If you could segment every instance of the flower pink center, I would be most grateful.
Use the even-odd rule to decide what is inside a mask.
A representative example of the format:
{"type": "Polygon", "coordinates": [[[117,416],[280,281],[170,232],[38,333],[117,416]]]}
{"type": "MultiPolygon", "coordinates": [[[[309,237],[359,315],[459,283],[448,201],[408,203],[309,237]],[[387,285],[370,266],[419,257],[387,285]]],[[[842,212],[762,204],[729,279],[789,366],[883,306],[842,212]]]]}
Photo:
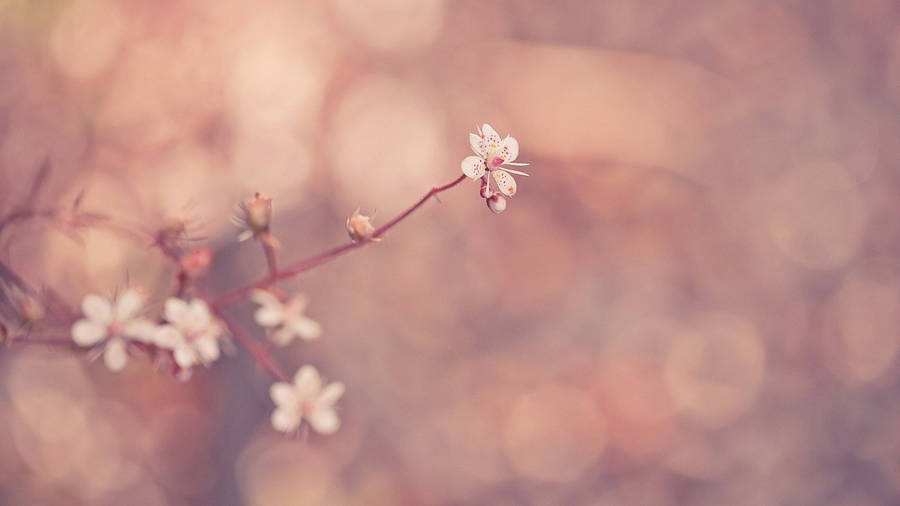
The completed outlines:
{"type": "Polygon", "coordinates": [[[113,320],[107,327],[107,334],[110,336],[116,336],[121,335],[123,329],[119,322],[113,320]]]}
{"type": "Polygon", "coordinates": [[[503,164],[504,160],[504,158],[497,156],[496,156],[492,158],[490,162],[491,168],[496,168],[503,164]]]}

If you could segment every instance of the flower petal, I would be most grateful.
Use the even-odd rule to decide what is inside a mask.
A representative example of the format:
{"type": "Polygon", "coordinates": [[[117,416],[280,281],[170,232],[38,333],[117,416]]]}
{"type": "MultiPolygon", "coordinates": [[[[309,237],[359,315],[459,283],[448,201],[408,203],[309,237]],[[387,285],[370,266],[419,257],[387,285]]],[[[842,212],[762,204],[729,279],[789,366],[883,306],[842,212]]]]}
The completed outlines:
{"type": "Polygon", "coordinates": [[[180,342],[175,345],[174,352],[174,358],[179,367],[184,368],[188,368],[194,365],[198,361],[198,357],[193,347],[185,342],[180,342]]]}
{"type": "Polygon", "coordinates": [[[211,325],[211,315],[207,304],[201,299],[192,299],[188,305],[188,309],[185,315],[184,323],[185,329],[194,332],[199,332],[204,330],[211,325]]]}
{"type": "Polygon", "coordinates": [[[474,180],[483,176],[485,172],[485,162],[482,158],[475,156],[468,156],[462,161],[461,166],[462,172],[468,177],[474,180]]]}
{"type": "Polygon", "coordinates": [[[297,394],[300,399],[307,399],[312,398],[318,395],[321,389],[321,378],[317,370],[312,365],[307,365],[300,368],[294,376],[294,383],[296,388],[297,394]]]}
{"type": "Polygon", "coordinates": [[[494,170],[492,173],[493,177],[502,193],[511,197],[516,193],[516,183],[512,175],[503,170],[494,170]]]}
{"type": "Polygon", "coordinates": [[[131,320],[124,325],[122,330],[122,334],[129,338],[146,343],[151,343],[155,340],[158,329],[157,325],[145,318],[137,318],[131,320]]]}
{"type": "Polygon", "coordinates": [[[317,400],[320,404],[331,406],[335,404],[345,392],[345,385],[341,382],[332,382],[323,389],[317,400]]]}
{"type": "Polygon", "coordinates": [[[262,306],[277,305],[281,305],[281,303],[277,296],[268,290],[256,289],[250,292],[249,297],[252,301],[262,306]]]}
{"type": "Polygon", "coordinates": [[[158,327],[154,333],[154,343],[161,348],[168,349],[174,349],[178,343],[183,341],[184,338],[180,331],[175,327],[171,325],[163,325],[158,327]]]}
{"type": "Polygon", "coordinates": [[[280,327],[275,331],[271,334],[270,339],[275,345],[279,347],[283,347],[289,344],[295,338],[295,334],[292,329],[285,327],[280,327]]]}
{"type": "Polygon", "coordinates": [[[501,139],[499,135],[490,125],[486,123],[482,125],[482,131],[485,143],[485,151],[488,152],[499,149],[501,143],[501,139]]]}
{"type": "Polygon", "coordinates": [[[333,408],[326,406],[319,406],[308,415],[308,422],[313,429],[322,434],[332,434],[338,430],[340,423],[337,413],[333,408]]]}
{"type": "Polygon", "coordinates": [[[273,402],[279,407],[283,406],[291,408],[297,408],[299,404],[298,400],[295,394],[294,385],[284,382],[277,382],[270,386],[270,396],[273,402]]]}
{"type": "Polygon", "coordinates": [[[93,320],[83,319],[76,322],[71,329],[71,334],[74,342],[80,346],[91,346],[99,342],[105,338],[107,334],[107,330],[105,326],[95,323],[93,320]]]}
{"type": "Polygon", "coordinates": [[[299,410],[293,409],[288,409],[276,408],[272,413],[271,418],[271,422],[274,429],[282,432],[289,433],[295,431],[299,426],[301,422],[301,416],[299,410]]]}
{"type": "Polygon", "coordinates": [[[83,299],[81,307],[84,314],[89,319],[98,323],[107,324],[111,323],[113,316],[113,311],[112,306],[108,300],[97,295],[92,294],[87,296],[83,299]]]}
{"type": "Polygon", "coordinates": [[[322,328],[320,324],[314,320],[304,316],[299,316],[291,319],[286,323],[292,330],[296,334],[304,340],[311,340],[319,338],[322,333],[322,328]]]}
{"type": "Polygon", "coordinates": [[[187,302],[181,299],[173,297],[169,297],[165,302],[164,307],[164,315],[166,320],[175,325],[181,326],[187,312],[188,308],[187,302]]]}
{"type": "Polygon", "coordinates": [[[127,360],[127,355],[125,341],[118,338],[113,338],[106,344],[104,352],[104,362],[108,369],[114,372],[118,372],[122,370],[126,364],[127,360]]]}
{"type": "Polygon", "coordinates": [[[131,289],[127,289],[117,297],[115,307],[115,319],[120,322],[126,321],[134,317],[141,308],[143,304],[143,299],[138,291],[131,289]]]}
{"type": "Polygon", "coordinates": [[[501,148],[500,155],[503,158],[504,162],[513,162],[517,158],[519,151],[519,145],[516,139],[508,135],[502,142],[500,148],[501,148]]]}
{"type": "Polygon", "coordinates": [[[284,320],[284,310],[280,303],[276,305],[266,305],[261,307],[255,312],[254,317],[257,324],[264,327],[273,327],[281,324],[284,320]]]}
{"type": "Polygon", "coordinates": [[[220,356],[220,350],[218,340],[214,334],[207,334],[195,340],[193,344],[196,350],[203,361],[207,365],[217,360],[220,356]]]}
{"type": "Polygon", "coordinates": [[[469,135],[470,142],[470,146],[475,154],[484,159],[485,154],[484,145],[484,140],[478,135],[471,133],[469,135]]]}

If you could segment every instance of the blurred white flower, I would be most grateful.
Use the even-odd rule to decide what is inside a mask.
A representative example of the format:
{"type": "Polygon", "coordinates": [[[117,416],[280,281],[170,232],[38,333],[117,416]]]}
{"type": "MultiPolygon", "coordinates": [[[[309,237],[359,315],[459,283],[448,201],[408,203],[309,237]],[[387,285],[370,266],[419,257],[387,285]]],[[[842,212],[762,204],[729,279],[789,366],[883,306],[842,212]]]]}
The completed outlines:
{"type": "Polygon", "coordinates": [[[528,177],[527,173],[512,169],[505,166],[525,166],[529,164],[515,162],[519,149],[518,141],[509,135],[502,140],[495,130],[489,124],[485,124],[478,130],[478,134],[470,133],[470,146],[477,156],[468,156],[461,163],[462,172],[468,177],[474,180],[481,178],[485,187],[482,191],[482,197],[489,198],[492,194],[486,173],[490,173],[501,192],[510,197],[516,193],[516,183],[511,173],[528,177]]]}
{"type": "Polygon", "coordinates": [[[314,431],[324,434],[332,434],[338,430],[340,422],[334,405],[346,390],[342,382],[332,382],[323,388],[321,378],[317,370],[312,366],[307,365],[300,368],[295,375],[293,383],[279,382],[270,386],[270,395],[276,407],[271,416],[271,423],[276,430],[287,433],[296,432],[305,418],[314,431]]]}
{"type": "Polygon", "coordinates": [[[83,300],[81,306],[85,318],[79,320],[72,326],[71,335],[77,345],[87,347],[102,343],[104,362],[111,371],[119,371],[123,369],[128,359],[127,347],[130,340],[145,343],[152,343],[155,326],[151,321],[138,316],[144,302],[139,292],[133,289],[126,289],[112,300],[93,294],[86,296],[83,300]]]}
{"type": "Polygon", "coordinates": [[[275,294],[265,290],[254,290],[250,295],[251,300],[262,306],[254,313],[255,321],[262,326],[273,330],[270,335],[271,340],[278,346],[285,346],[298,337],[305,340],[312,340],[321,336],[322,329],[319,323],[305,316],[305,310],[309,300],[302,294],[295,295],[283,303],[275,294]]]}
{"type": "Polygon", "coordinates": [[[220,355],[219,340],[223,333],[223,327],[212,315],[206,303],[200,299],[194,299],[188,301],[172,297],[165,301],[164,314],[167,324],[159,327],[155,336],[155,341],[158,347],[173,350],[174,358],[179,367],[186,369],[199,362],[208,365],[218,359],[220,355]]]}

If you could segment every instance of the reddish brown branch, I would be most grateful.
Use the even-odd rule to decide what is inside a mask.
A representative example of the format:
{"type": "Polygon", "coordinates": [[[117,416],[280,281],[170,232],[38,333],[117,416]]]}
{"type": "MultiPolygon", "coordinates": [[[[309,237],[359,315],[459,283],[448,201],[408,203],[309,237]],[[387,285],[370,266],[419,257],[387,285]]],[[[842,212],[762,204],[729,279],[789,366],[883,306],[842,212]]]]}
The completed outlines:
{"type": "Polygon", "coordinates": [[[27,336],[21,336],[17,337],[13,337],[8,339],[6,344],[10,346],[17,345],[30,345],[50,347],[61,348],[67,348],[72,350],[76,350],[80,349],[75,342],[69,339],[59,339],[43,338],[27,336]]]}
{"type": "Polygon", "coordinates": [[[246,350],[253,357],[256,362],[278,380],[286,382],[292,381],[272,357],[268,348],[263,344],[255,340],[232,318],[218,311],[217,315],[225,322],[232,334],[236,342],[246,350]]]}
{"type": "Polygon", "coordinates": [[[275,248],[270,244],[265,241],[260,241],[266,257],[268,272],[268,277],[275,277],[278,273],[276,253],[275,248]]]}
{"type": "Polygon", "coordinates": [[[414,212],[432,197],[457,185],[465,179],[466,175],[462,175],[451,182],[441,186],[434,187],[415,203],[404,211],[377,229],[366,241],[352,242],[338,246],[292,264],[281,270],[270,271],[266,278],[240,287],[216,299],[212,303],[213,307],[218,308],[224,307],[243,300],[253,289],[266,287],[279,280],[289,278],[335,259],[342,255],[371,243],[383,236],[390,229],[414,212]]]}

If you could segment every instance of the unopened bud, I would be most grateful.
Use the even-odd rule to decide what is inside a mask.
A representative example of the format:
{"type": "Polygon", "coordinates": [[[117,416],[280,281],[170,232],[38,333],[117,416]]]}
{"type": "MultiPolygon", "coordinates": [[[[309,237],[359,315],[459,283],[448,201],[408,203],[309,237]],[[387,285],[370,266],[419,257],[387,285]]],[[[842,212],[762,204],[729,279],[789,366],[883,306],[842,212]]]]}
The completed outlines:
{"type": "Polygon", "coordinates": [[[27,325],[33,325],[42,319],[46,316],[46,309],[40,301],[30,296],[26,296],[21,302],[21,311],[23,323],[27,325]]]}
{"type": "Polygon", "coordinates": [[[496,214],[500,214],[506,209],[507,201],[505,197],[499,194],[495,194],[490,197],[486,199],[487,205],[492,212],[496,214]]]}
{"type": "Polygon", "coordinates": [[[246,214],[246,220],[248,227],[255,232],[262,232],[267,231],[270,225],[272,214],[272,199],[260,193],[256,193],[253,198],[248,200],[244,203],[244,207],[246,214]]]}
{"type": "Polygon", "coordinates": [[[486,199],[492,197],[493,193],[486,177],[483,177],[482,180],[480,192],[481,197],[486,199]]]}
{"type": "Polygon", "coordinates": [[[207,247],[202,247],[191,251],[182,256],[180,261],[182,270],[188,277],[193,278],[199,277],[205,274],[213,258],[213,251],[207,247]]]}
{"type": "Polygon", "coordinates": [[[372,217],[361,214],[358,209],[346,220],[346,229],[350,237],[353,242],[360,242],[369,238],[370,238],[375,231],[375,227],[371,224],[372,217]]]}
{"type": "Polygon", "coordinates": [[[256,193],[253,198],[247,200],[239,203],[237,207],[237,212],[232,218],[232,222],[239,227],[245,229],[238,236],[238,241],[240,242],[254,237],[259,238],[269,235],[269,231],[272,215],[272,199],[260,193],[256,193]]]}

